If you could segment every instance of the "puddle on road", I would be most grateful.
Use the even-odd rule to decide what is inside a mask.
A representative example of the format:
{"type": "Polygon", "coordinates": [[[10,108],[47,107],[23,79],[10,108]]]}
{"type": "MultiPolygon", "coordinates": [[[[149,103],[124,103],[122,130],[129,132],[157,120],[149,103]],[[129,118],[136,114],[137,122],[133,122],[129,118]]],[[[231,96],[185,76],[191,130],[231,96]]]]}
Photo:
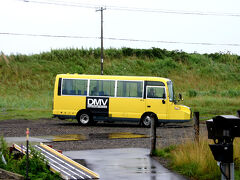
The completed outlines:
{"type": "MultiPolygon", "coordinates": [[[[34,142],[38,142],[36,143],[43,142],[53,142],[72,141],[81,141],[95,139],[121,139],[140,138],[149,138],[149,135],[144,134],[140,134],[128,132],[118,132],[116,133],[93,133],[86,136],[82,134],[70,134],[51,136],[34,136],[30,137],[29,141],[33,143],[34,142]]],[[[7,137],[4,139],[8,142],[25,142],[26,137],[7,137]]]]}
{"type": "Polygon", "coordinates": [[[158,173],[156,171],[156,167],[154,166],[148,167],[150,166],[145,166],[143,167],[137,167],[136,173],[149,173],[153,174],[158,173]]]}
{"type": "Polygon", "coordinates": [[[52,140],[53,142],[66,141],[73,141],[86,140],[86,137],[84,135],[78,134],[68,134],[64,135],[54,136],[52,140]]]}
{"type": "Polygon", "coordinates": [[[120,139],[135,138],[149,138],[149,136],[144,134],[139,134],[128,132],[120,132],[118,133],[95,133],[89,134],[89,139],[120,139]]]}
{"type": "Polygon", "coordinates": [[[127,132],[121,132],[119,133],[110,133],[108,137],[111,139],[119,139],[124,138],[122,139],[127,138],[147,138],[150,136],[143,134],[138,134],[127,132]]]}

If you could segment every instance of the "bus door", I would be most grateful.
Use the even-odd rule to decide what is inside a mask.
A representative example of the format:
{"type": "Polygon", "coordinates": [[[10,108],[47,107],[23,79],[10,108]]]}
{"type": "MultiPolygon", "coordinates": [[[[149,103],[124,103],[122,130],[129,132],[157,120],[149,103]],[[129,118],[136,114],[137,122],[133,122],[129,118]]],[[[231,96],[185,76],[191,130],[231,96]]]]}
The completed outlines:
{"type": "Polygon", "coordinates": [[[145,89],[145,95],[146,99],[145,102],[146,112],[152,112],[156,114],[158,118],[158,119],[165,120],[167,119],[167,112],[168,102],[166,96],[166,90],[165,85],[161,82],[155,82],[155,83],[147,81],[145,84],[146,84],[145,89]]]}

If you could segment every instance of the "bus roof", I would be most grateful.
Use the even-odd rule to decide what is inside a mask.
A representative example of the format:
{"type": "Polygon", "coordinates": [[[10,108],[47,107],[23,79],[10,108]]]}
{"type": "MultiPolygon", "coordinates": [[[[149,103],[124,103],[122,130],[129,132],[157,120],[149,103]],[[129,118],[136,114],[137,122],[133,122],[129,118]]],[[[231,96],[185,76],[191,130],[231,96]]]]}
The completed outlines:
{"type": "Polygon", "coordinates": [[[166,82],[171,80],[167,78],[158,77],[144,76],[128,76],[112,75],[92,75],[80,74],[74,73],[76,74],[70,74],[66,73],[68,74],[58,74],[57,77],[62,78],[80,78],[85,79],[83,78],[90,79],[102,79],[119,80],[139,80],[156,81],[161,81],[166,82]]]}

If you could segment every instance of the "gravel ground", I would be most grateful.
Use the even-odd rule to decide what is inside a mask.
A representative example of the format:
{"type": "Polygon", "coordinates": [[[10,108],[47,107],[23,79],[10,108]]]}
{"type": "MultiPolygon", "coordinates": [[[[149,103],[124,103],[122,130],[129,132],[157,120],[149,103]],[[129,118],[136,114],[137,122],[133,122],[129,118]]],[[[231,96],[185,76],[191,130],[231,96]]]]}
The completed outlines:
{"type": "MultiPolygon", "coordinates": [[[[52,142],[46,143],[53,145],[54,148],[64,151],[73,150],[100,149],[111,148],[150,148],[150,139],[145,137],[146,138],[133,138],[109,139],[108,136],[109,133],[120,133],[127,132],[137,134],[142,134],[148,136],[150,135],[150,128],[144,128],[137,125],[129,124],[117,124],[99,123],[93,126],[80,126],[74,121],[70,121],[54,119],[41,119],[37,120],[8,120],[0,121],[0,135],[3,135],[5,137],[25,137],[26,128],[30,128],[30,136],[32,137],[39,136],[43,137],[50,136],[54,136],[74,134],[79,134],[83,135],[87,139],[78,141],[72,141],[52,142]]],[[[194,137],[194,130],[191,122],[186,124],[168,124],[163,127],[157,127],[157,147],[163,147],[168,146],[172,144],[177,144],[194,137]]],[[[201,134],[206,134],[206,127],[204,123],[200,125],[201,134]]]]}

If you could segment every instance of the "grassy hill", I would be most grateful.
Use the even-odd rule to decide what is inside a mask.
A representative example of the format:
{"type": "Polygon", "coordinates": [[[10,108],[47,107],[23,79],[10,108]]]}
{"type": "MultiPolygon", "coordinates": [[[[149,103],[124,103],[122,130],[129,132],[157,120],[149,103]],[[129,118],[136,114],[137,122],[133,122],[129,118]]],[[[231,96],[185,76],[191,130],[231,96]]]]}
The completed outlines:
{"type": "MultiPolygon", "coordinates": [[[[240,110],[240,56],[234,55],[228,53],[202,54],[190,54],[180,51],[168,51],[164,49],[153,48],[151,49],[139,49],[124,48],[120,49],[105,49],[104,74],[124,75],[155,76],[167,77],[173,80],[176,92],[181,92],[184,96],[184,101],[180,103],[192,107],[194,111],[200,111],[201,117],[208,118],[220,114],[236,114],[236,110],[240,110]]],[[[64,50],[52,50],[44,53],[31,55],[15,55],[5,56],[2,52],[0,55],[0,119],[25,118],[30,118],[51,117],[54,79],[57,73],[71,73],[100,74],[100,49],[66,49],[64,50]]]]}

